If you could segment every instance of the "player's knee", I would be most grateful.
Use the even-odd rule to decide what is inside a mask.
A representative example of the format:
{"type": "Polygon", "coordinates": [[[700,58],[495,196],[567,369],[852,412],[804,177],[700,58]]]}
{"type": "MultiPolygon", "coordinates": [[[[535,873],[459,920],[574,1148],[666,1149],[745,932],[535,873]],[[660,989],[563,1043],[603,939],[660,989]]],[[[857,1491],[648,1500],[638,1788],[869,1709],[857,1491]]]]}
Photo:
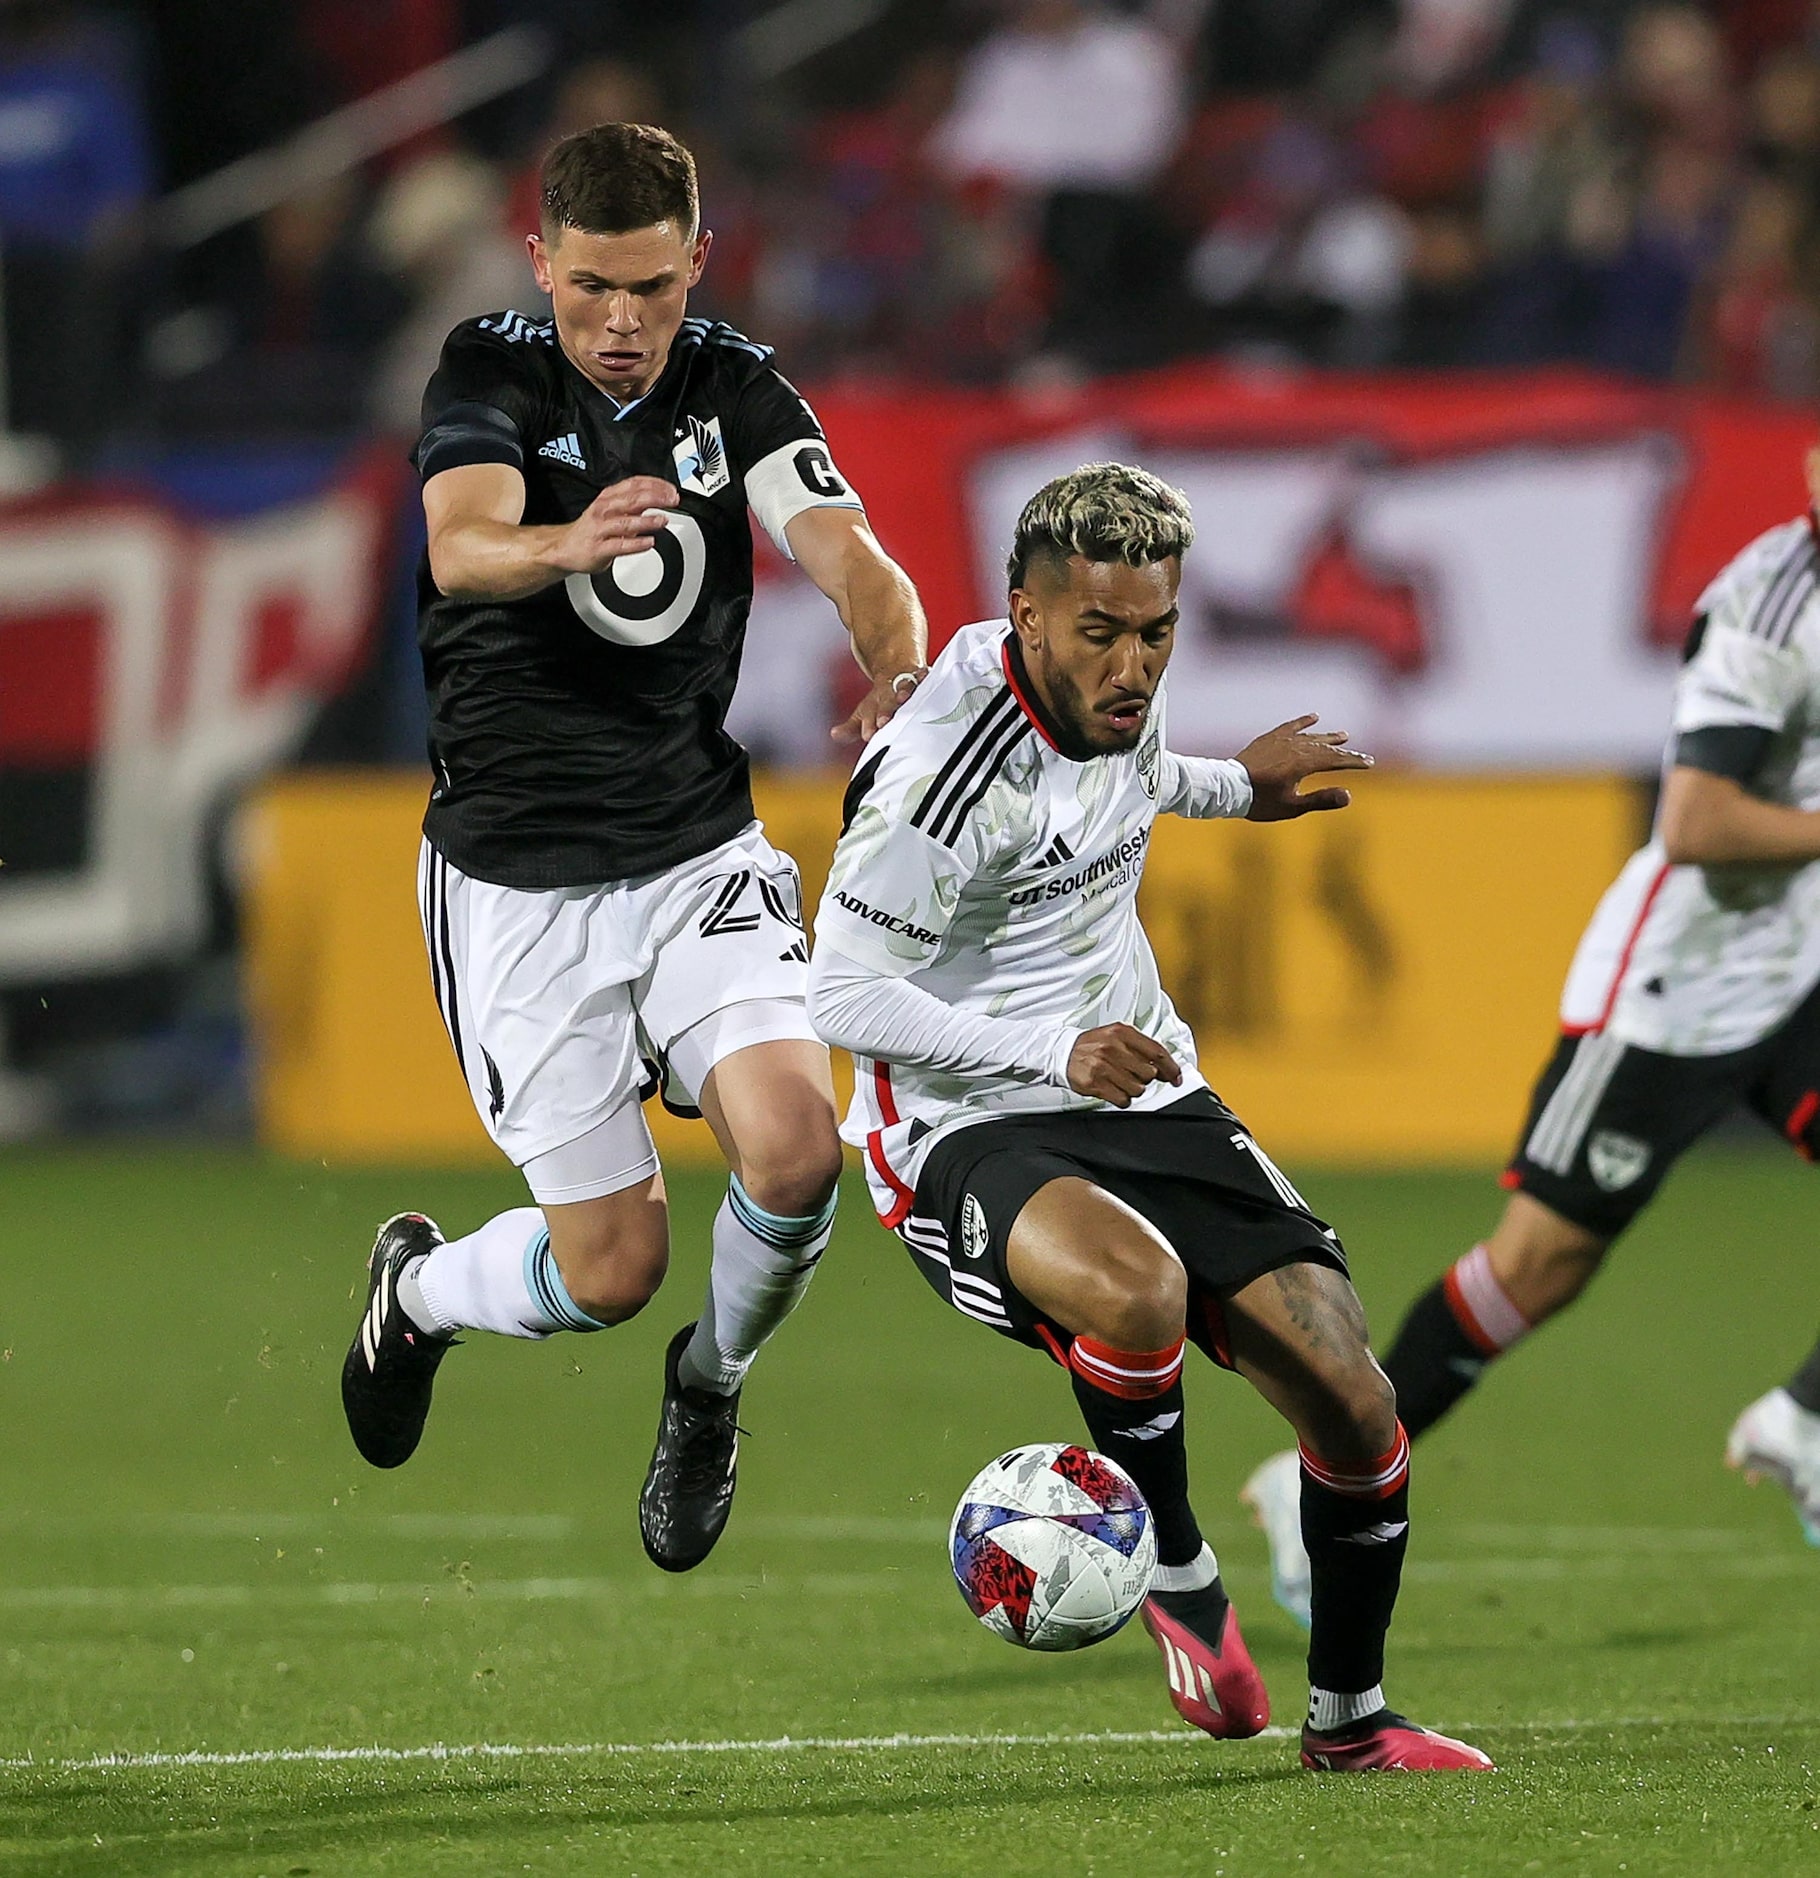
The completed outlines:
{"type": "Polygon", "coordinates": [[[1300,1430],[1324,1459],[1335,1464],[1363,1464],[1384,1454],[1395,1442],[1397,1421],[1395,1388],[1367,1349],[1361,1348],[1356,1359],[1319,1377],[1315,1385],[1308,1428],[1300,1430]]]}
{"type": "Polygon", "coordinates": [[[552,1225],[552,1252],[570,1297],[580,1309],[603,1324],[612,1325],[626,1321],[641,1311],[661,1285],[668,1263],[667,1233],[630,1229],[609,1221],[570,1225],[565,1232],[552,1225]]]}
{"type": "Polygon", "coordinates": [[[1394,1443],[1398,1416],[1394,1387],[1381,1367],[1368,1355],[1349,1372],[1342,1393],[1345,1414],[1356,1441],[1367,1458],[1383,1454],[1394,1443]]]}
{"type": "Polygon", "coordinates": [[[830,1129],[808,1130],[758,1144],[755,1150],[741,1155],[740,1183],[755,1205],[782,1218],[806,1218],[820,1212],[834,1192],[843,1166],[838,1136],[830,1129]]]}
{"type": "Polygon", "coordinates": [[[1565,1220],[1551,1217],[1544,1225],[1487,1246],[1493,1274],[1515,1308],[1532,1327],[1566,1307],[1583,1292],[1602,1264],[1609,1243],[1565,1220]]]}
{"type": "Polygon", "coordinates": [[[667,1269],[667,1253],[655,1253],[642,1249],[634,1254],[622,1251],[588,1260],[573,1274],[565,1272],[565,1283],[575,1304],[602,1324],[617,1325],[638,1314],[656,1293],[667,1269]]]}
{"type": "Polygon", "coordinates": [[[1538,1268],[1537,1282],[1530,1287],[1534,1295],[1524,1315],[1531,1326],[1576,1300],[1587,1287],[1603,1262],[1604,1246],[1591,1248],[1577,1247],[1556,1252],[1538,1268]]]}
{"type": "Polygon", "coordinates": [[[1098,1340],[1119,1349],[1147,1352],[1166,1348],[1183,1337],[1186,1317],[1187,1277],[1180,1260],[1166,1247],[1144,1243],[1112,1250],[1097,1263],[1081,1329],[1098,1340]]]}

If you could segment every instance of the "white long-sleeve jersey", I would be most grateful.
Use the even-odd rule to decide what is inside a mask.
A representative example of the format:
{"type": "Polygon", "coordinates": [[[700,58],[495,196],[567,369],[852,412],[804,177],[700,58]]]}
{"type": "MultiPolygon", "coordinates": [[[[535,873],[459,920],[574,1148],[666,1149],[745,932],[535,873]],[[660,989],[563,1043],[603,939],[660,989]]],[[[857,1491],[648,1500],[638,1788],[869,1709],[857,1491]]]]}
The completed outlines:
{"type": "Polygon", "coordinates": [[[965,627],[940,654],[922,685],[866,750],[847,794],[844,825],[817,917],[810,1014],[825,1038],[855,1055],[856,1089],[842,1137],[864,1150],[874,1203],[888,1226],[907,1215],[920,1169],[932,1147],[954,1129],[1004,1115],[1106,1107],[1068,1087],[1064,1066],[1074,1036],[1120,1021],[1161,1042],[1183,1067],[1182,1084],[1153,1083],[1132,1107],[1156,1108],[1202,1086],[1192,1036],[1165,994],[1135,906],[1144,857],[1156,814],[1244,816],[1253,794],[1242,764],[1176,756],[1164,747],[1165,692],[1160,686],[1136,749],[1076,762],[1056,748],[1015,674],[1006,620],[965,627]],[[868,999],[856,973],[902,984],[868,999]]]}
{"type": "MultiPolygon", "coordinates": [[[[1672,1055],[1711,1055],[1750,1047],[1784,1022],[1820,980],[1820,862],[1792,865],[1670,865],[1658,833],[1630,861],[1601,901],[1576,953],[1563,993],[1561,1024],[1571,1034],[1605,1030],[1628,1044],[1672,1055]]],[[[1805,518],[1770,529],[1733,559],[1700,597],[1691,654],[1677,681],[1668,763],[1689,754],[1689,740],[1718,733],[1741,734],[1748,771],[1736,779],[1765,800],[1810,810],[1820,808],[1820,541],[1805,518]]]]}

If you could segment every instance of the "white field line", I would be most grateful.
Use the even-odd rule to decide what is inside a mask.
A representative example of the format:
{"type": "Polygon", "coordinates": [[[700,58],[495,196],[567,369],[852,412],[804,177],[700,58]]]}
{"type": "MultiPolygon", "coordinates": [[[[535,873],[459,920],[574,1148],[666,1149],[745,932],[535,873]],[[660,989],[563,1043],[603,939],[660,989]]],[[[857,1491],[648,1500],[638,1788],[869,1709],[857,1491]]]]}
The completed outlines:
{"type": "MultiPolygon", "coordinates": [[[[684,1580],[651,1576],[544,1576],[499,1580],[453,1573],[423,1580],[193,1583],[161,1586],[0,1586],[0,1610],[83,1611],[225,1608],[282,1605],[360,1606],[474,1599],[490,1602],[523,1603],[739,1598],[774,1595],[861,1596],[912,1583],[908,1570],[889,1569],[865,1572],[814,1574],[743,1574],[684,1580]]],[[[1422,1584],[1556,1582],[1592,1579],[1656,1579],[1681,1575],[1684,1567],[1674,1553],[1407,1561],[1404,1580],[1422,1584]]],[[[1752,1580],[1820,1576],[1820,1565],[1805,1552],[1754,1556],[1745,1553],[1702,1560],[1701,1576],[1752,1580]]]]}
{"type": "MultiPolygon", "coordinates": [[[[83,1538],[96,1535],[193,1540],[299,1539],[311,1536],[363,1541],[502,1540],[552,1544],[584,1533],[589,1522],[563,1513],[510,1514],[463,1511],[372,1513],[346,1508],[319,1512],[192,1512],[59,1515],[0,1510],[0,1535],[83,1538]]],[[[1638,1526],[1527,1526],[1516,1524],[1464,1523],[1437,1528],[1435,1536],[1451,1545],[1558,1553],[1707,1553],[1752,1543],[1753,1535],[1741,1529],[1638,1526]]],[[[894,1544],[944,1539],[948,1525],[938,1517],[906,1515],[758,1515],[742,1517],[737,1530],[742,1537],[812,1542],[894,1544]]]]}
{"type": "Polygon", "coordinates": [[[1516,1548],[1534,1547],[1537,1551],[1611,1553],[1654,1551],[1698,1552],[1719,1551],[1751,1542],[1752,1535],[1740,1529],[1589,1525],[1530,1525],[1474,1522],[1443,1527],[1445,1538],[1458,1543],[1516,1548]]]}
{"type": "MultiPolygon", "coordinates": [[[[343,1509],[320,1513],[177,1512],[106,1515],[0,1512],[0,1536],[80,1539],[100,1536],[198,1541],[293,1540],[330,1537],[340,1541],[394,1540],[398,1542],[500,1540],[546,1544],[570,1539],[586,1527],[586,1522],[565,1514],[499,1514],[464,1512],[368,1514],[343,1509]]],[[[944,1540],[947,1522],[928,1516],[754,1516],[741,1519],[741,1536],[799,1541],[889,1544],[944,1540]]]]}
{"type": "Polygon", "coordinates": [[[573,1537],[579,1522],[569,1515],[539,1514],[432,1513],[342,1514],[204,1512],[103,1515],[36,1515],[29,1513],[0,1514],[0,1537],[16,1534],[37,1538],[106,1536],[226,1541],[323,1537],[416,1541],[502,1539],[548,1544],[573,1537]]]}
{"type": "MultiPolygon", "coordinates": [[[[1206,1738],[1195,1730],[1184,1729],[1034,1733],[940,1733],[842,1737],[824,1736],[549,1744],[433,1744],[401,1748],[376,1746],[215,1751],[203,1750],[103,1754],[86,1757],[0,1757],[0,1770],[70,1772],[234,1767],[286,1764],[386,1764],[752,1754],[875,1753],[953,1749],[1036,1748],[1173,1745],[1204,1749],[1206,1738]]],[[[1813,1725],[1814,1717],[1767,1716],[1623,1716],[1454,1725],[1473,1733],[1534,1734],[1676,1728],[1739,1729],[1813,1725]]],[[[1267,1741],[1295,1739],[1299,1730],[1271,1725],[1254,1738],[1267,1741]]]]}
{"type": "Polygon", "coordinates": [[[866,1573],[771,1576],[745,1575],[685,1581],[651,1577],[538,1577],[497,1581],[449,1574],[433,1580],[191,1584],[164,1586],[57,1586],[0,1588],[0,1610],[128,1610],[295,1605],[359,1606],[473,1599],[511,1603],[574,1602],[601,1599],[619,1600],[744,1598],[781,1592],[793,1596],[863,1595],[909,1582],[906,1572],[888,1570],[866,1573]]]}
{"type": "MultiPolygon", "coordinates": [[[[1668,1552],[1639,1554],[1584,1554],[1573,1557],[1493,1557],[1453,1560],[1410,1559],[1404,1563],[1404,1582],[1445,1583],[1477,1580],[1552,1581],[1580,1579],[1656,1579],[1680,1577],[1689,1570],[1684,1556],[1668,1552]]],[[[1701,1557],[1698,1568],[1699,1576],[1750,1579],[1770,1579],[1820,1575],[1820,1565],[1807,1552],[1797,1555],[1773,1554],[1701,1557]]]]}

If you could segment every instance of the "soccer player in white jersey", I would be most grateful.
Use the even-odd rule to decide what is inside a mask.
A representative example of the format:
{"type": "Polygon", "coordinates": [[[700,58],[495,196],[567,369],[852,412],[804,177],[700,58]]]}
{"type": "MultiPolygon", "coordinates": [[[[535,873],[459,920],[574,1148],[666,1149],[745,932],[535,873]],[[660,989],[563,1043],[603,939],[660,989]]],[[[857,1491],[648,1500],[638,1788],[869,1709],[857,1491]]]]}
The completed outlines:
{"type": "Polygon", "coordinates": [[[1181,1375],[1186,1341],[1247,1377],[1296,1429],[1303,1457],[1302,1515],[1316,1582],[1304,1762],[1319,1769],[1486,1768],[1484,1755],[1395,1715],[1382,1695],[1383,1654],[1407,1541],[1407,1446],[1336,1236],[1307,1206],[1198,1072],[1193,1038],[1165,995],[1135,908],[1143,860],[1157,813],[1276,820],[1347,804],[1343,789],[1297,793],[1307,776],[1370,762],[1303,718],[1260,737],[1233,762],[1180,758],[1165,747],[1163,686],[1192,524],[1182,495],[1141,470],[1100,463],[1051,482],[1024,508],[1009,561],[1010,617],[963,628],[857,767],[817,924],[809,1009],[820,1034],[854,1054],[858,1088],[843,1133],[863,1150],[876,1207],[939,1294],[968,1317],[1048,1354],[1066,1368],[1094,1443],[1133,1475],[1153,1510],[1161,1564],[1145,1612],[1181,1715],[1214,1736],[1257,1734],[1270,1709],[1188,1497],[1181,1375]]]}
{"type": "Polygon", "coordinates": [[[640,1311],[663,1279],[670,1250],[665,1190],[640,1100],[662,1086],[667,1102],[705,1116],[731,1169],[702,1314],[670,1340],[656,1446],[640,1502],[641,1535],[652,1561],[677,1572],[701,1562],[724,1528],[734,1489],[741,1385],[756,1352],[800,1298],[832,1229],[840,1156],[829,1062],[804,1013],[807,958],[795,864],[771,847],[755,817],[745,751],[725,732],[753,590],[752,514],[838,608],[873,686],[846,729],[867,735],[918,681],[926,633],[914,589],[878,544],[809,407],[752,340],[685,312],[709,253],[690,152],[658,126],[607,123],[562,140],[543,164],[541,232],[528,241],[551,320],[498,313],[456,327],[427,390],[417,450],[429,544],[419,572],[419,618],[434,773],[418,876],[430,971],[452,1043],[483,1126],[524,1174],[533,1199],[452,1240],[418,1213],[388,1221],[372,1251],[368,1302],[342,1371],[343,1402],[356,1447],[375,1466],[399,1466],[419,1444],[438,1366],[461,1329],[532,1338],[603,1331],[640,1311]]]}
{"type": "MultiPolygon", "coordinates": [[[[1820,1151],[1820,532],[1813,511],[1752,541],[1700,596],[1677,689],[1656,827],[1602,899],[1572,961],[1560,1009],[1562,1037],[1536,1085],[1518,1151],[1502,1183],[1512,1192],[1496,1228],[1413,1304],[1385,1361],[1406,1430],[1415,1439],[1475,1386],[1489,1364],[1578,1297],[1679,1156],[1737,1104],[1749,1109],[1810,1160],[1820,1151]]],[[[1743,1410],[1727,1443],[1728,1464],[1788,1489],[1809,1540],[1820,1546],[1820,1345],[1789,1380],[1743,1410]]],[[[1292,1454],[1263,1462],[1243,1489],[1270,1539],[1277,1598],[1306,1623],[1309,1574],[1294,1514],[1292,1454]]],[[[1806,460],[1810,494],[1820,506],[1820,450],[1806,460]]]]}

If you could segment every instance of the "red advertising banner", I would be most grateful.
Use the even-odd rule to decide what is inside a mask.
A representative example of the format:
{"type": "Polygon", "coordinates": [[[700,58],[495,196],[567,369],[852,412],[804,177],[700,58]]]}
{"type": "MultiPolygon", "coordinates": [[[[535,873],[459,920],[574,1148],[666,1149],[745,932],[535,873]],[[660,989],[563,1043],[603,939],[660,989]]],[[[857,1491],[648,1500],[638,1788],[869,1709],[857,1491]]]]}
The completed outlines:
{"type": "MultiPolygon", "coordinates": [[[[1200,532],[1184,576],[1185,622],[1171,681],[1171,737],[1182,749],[1221,751],[1296,710],[1317,710],[1390,758],[1433,769],[1650,769],[1661,747],[1677,649],[1702,586],[1744,542],[1802,507],[1801,454],[1817,433],[1813,418],[1793,410],[1610,381],[1586,374],[1321,377],[1190,367],[1045,394],[826,390],[816,400],[843,470],[865,497],[876,529],[918,582],[939,644],[958,624],[1002,610],[1002,561],[1019,506],[1043,480],[1083,461],[1112,456],[1145,464],[1190,494],[1200,532]]],[[[830,715],[842,682],[840,634],[797,578],[777,566],[759,606],[739,727],[763,752],[803,761],[815,753],[803,710],[802,669],[827,661],[830,715]]]]}
{"type": "Polygon", "coordinates": [[[313,497],[234,520],[198,520],[163,500],[136,493],[65,487],[0,511],[0,982],[83,975],[182,957],[195,947],[207,921],[207,833],[241,788],[293,755],[324,701],[341,689],[368,651],[384,585],[402,468],[391,451],[351,464],[339,480],[313,497]]]}

